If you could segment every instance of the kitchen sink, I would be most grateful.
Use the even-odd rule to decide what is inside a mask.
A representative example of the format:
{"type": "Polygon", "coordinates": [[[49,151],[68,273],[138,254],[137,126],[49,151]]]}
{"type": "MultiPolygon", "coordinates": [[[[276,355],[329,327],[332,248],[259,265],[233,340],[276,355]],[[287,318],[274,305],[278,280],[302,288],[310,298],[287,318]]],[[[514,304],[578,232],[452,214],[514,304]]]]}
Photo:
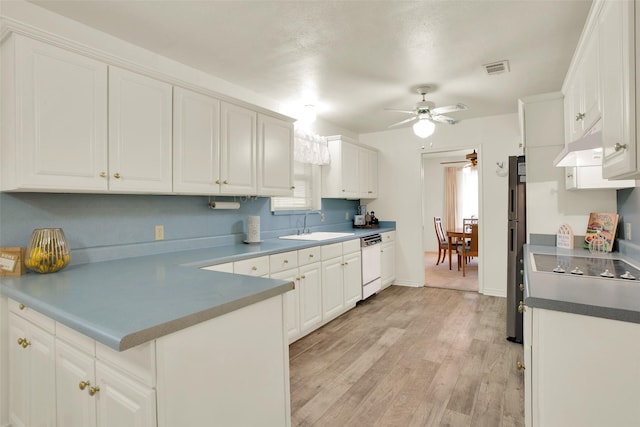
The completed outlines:
{"type": "Polygon", "coordinates": [[[322,241],[337,238],[346,237],[354,235],[354,233],[342,232],[313,232],[313,233],[282,236],[278,237],[281,239],[295,240],[316,241],[322,241]]]}

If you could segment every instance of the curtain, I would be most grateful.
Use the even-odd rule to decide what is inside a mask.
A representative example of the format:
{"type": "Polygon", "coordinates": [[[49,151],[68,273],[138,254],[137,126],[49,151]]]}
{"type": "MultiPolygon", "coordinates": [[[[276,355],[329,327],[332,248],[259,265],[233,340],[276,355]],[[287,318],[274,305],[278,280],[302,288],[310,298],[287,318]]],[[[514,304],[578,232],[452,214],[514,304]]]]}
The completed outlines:
{"type": "Polygon", "coordinates": [[[458,179],[457,175],[460,168],[450,167],[445,167],[445,187],[444,210],[444,216],[443,220],[445,229],[457,228],[459,214],[458,213],[458,179]]]}
{"type": "Polygon", "coordinates": [[[296,128],[294,132],[294,161],[307,164],[325,165],[330,163],[330,156],[326,139],[323,137],[309,132],[300,128],[296,128]]]}

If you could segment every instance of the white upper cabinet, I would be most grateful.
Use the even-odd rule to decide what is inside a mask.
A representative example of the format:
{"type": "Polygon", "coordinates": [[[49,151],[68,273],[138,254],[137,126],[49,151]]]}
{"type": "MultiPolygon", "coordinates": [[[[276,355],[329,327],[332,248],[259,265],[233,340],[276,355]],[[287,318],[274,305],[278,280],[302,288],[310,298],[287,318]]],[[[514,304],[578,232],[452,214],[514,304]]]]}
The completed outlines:
{"type": "Polygon", "coordinates": [[[322,166],[322,197],[351,199],[372,198],[377,197],[378,187],[377,151],[354,144],[347,138],[343,136],[328,137],[328,145],[331,158],[331,164],[322,166]]]}
{"type": "Polygon", "coordinates": [[[221,108],[221,179],[222,183],[221,194],[246,195],[255,195],[257,190],[256,167],[257,163],[256,156],[256,133],[257,113],[248,109],[228,103],[222,101],[221,108]]]}
{"type": "Polygon", "coordinates": [[[565,124],[566,142],[575,141],[583,136],[601,116],[600,99],[598,80],[598,44],[597,33],[593,32],[587,36],[578,53],[579,57],[574,74],[569,77],[565,95],[565,124]]]}
{"type": "Polygon", "coordinates": [[[44,43],[17,35],[13,35],[2,44],[2,123],[2,190],[51,191],[63,190],[74,191],[103,191],[107,189],[107,65],[44,43]]]}
{"type": "Polygon", "coordinates": [[[638,151],[636,145],[636,118],[635,103],[637,94],[636,89],[636,60],[634,32],[635,24],[635,3],[631,1],[603,1],[598,23],[599,32],[600,78],[603,114],[602,127],[603,149],[603,176],[608,179],[614,179],[640,176],[639,170],[638,151]]]}
{"type": "Polygon", "coordinates": [[[112,191],[135,192],[171,192],[172,178],[172,134],[172,85],[115,67],[109,67],[109,187],[112,191]]]}
{"type": "Polygon", "coordinates": [[[176,87],[174,93],[173,184],[173,191],[181,193],[205,194],[219,193],[220,182],[220,101],[216,99],[184,89],[176,87]]]}
{"type": "Polygon", "coordinates": [[[293,124],[289,122],[272,117],[258,114],[258,163],[257,167],[258,179],[257,183],[258,189],[258,195],[279,196],[289,196],[293,194],[293,124]]]}

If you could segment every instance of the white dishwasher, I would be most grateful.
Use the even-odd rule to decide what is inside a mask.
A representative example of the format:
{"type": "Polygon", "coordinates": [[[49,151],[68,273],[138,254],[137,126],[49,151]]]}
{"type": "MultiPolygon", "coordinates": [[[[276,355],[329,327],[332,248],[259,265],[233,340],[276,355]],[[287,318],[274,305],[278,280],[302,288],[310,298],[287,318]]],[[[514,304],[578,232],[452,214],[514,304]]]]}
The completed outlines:
{"type": "Polygon", "coordinates": [[[381,254],[380,245],[382,239],[380,234],[375,234],[361,238],[362,272],[362,284],[363,288],[362,297],[363,300],[376,293],[381,289],[381,254]]]}

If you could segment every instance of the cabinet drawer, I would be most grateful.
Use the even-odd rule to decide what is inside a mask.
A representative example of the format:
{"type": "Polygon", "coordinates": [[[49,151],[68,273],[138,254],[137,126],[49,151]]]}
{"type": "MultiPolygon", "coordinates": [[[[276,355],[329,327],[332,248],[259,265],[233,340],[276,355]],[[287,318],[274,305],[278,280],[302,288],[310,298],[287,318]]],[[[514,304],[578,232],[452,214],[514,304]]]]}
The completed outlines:
{"type": "Polygon", "coordinates": [[[304,249],[298,251],[298,265],[301,266],[317,262],[321,259],[321,247],[319,246],[310,248],[304,249]]]}
{"type": "Polygon", "coordinates": [[[9,310],[19,316],[33,323],[51,334],[55,334],[55,321],[42,314],[39,313],[23,304],[11,299],[8,299],[9,310]]]}
{"type": "Polygon", "coordinates": [[[265,276],[269,274],[269,256],[263,256],[240,261],[234,262],[234,274],[241,274],[253,276],[265,276]]]}
{"type": "Polygon", "coordinates": [[[381,233],[381,235],[383,243],[386,242],[395,241],[395,231],[388,231],[390,232],[381,233]]]}
{"type": "Polygon", "coordinates": [[[354,239],[352,240],[346,241],[342,243],[342,248],[343,254],[348,254],[352,253],[359,252],[361,248],[361,243],[360,239],[354,239]]]}
{"type": "Polygon", "coordinates": [[[342,256],[342,243],[335,243],[321,246],[321,259],[326,260],[337,257],[342,256]]]}
{"type": "Polygon", "coordinates": [[[298,259],[296,251],[291,251],[289,252],[282,253],[271,255],[269,257],[269,271],[271,274],[286,270],[292,269],[298,267],[298,259]]]}
{"type": "Polygon", "coordinates": [[[81,333],[58,322],[56,325],[56,337],[66,342],[74,347],[95,358],[95,340],[81,333]]]}
{"type": "Polygon", "coordinates": [[[140,382],[151,387],[155,387],[156,367],[155,341],[151,341],[121,352],[116,351],[96,341],[96,358],[105,362],[122,372],[130,375],[140,382]]]}

